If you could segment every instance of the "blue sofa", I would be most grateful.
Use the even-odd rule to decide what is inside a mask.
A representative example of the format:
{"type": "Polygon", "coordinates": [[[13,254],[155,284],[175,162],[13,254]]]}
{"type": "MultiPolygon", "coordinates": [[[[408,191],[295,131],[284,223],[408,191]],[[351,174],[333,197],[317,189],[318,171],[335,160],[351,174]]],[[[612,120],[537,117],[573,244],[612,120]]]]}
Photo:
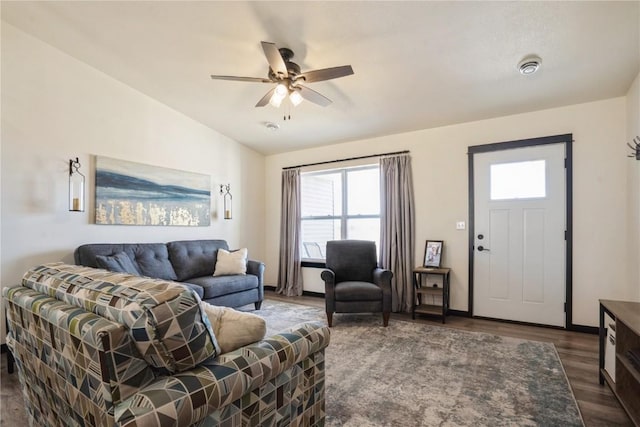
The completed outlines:
{"type": "Polygon", "coordinates": [[[164,243],[97,243],[81,245],[74,252],[75,264],[95,268],[104,268],[96,257],[108,257],[116,260],[125,254],[126,268],[107,268],[112,271],[132,274],[160,279],[180,282],[195,291],[202,300],[213,305],[232,307],[238,307],[253,303],[258,311],[264,298],[263,276],[265,265],[261,262],[248,259],[246,275],[213,276],[217,258],[218,249],[230,250],[225,240],[190,240],[164,243]]]}

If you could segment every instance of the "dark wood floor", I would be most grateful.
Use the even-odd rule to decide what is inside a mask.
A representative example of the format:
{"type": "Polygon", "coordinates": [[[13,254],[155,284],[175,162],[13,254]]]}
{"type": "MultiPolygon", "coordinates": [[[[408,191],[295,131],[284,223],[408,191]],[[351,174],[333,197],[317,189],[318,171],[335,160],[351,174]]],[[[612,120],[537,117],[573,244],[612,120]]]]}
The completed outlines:
{"type": "MultiPolygon", "coordinates": [[[[596,335],[531,326],[520,325],[495,321],[452,316],[448,316],[446,320],[446,327],[539,341],[552,342],[556,347],[579,406],[586,427],[603,426],[633,426],[633,425],[607,385],[601,386],[598,381],[598,371],[599,367],[598,354],[598,336],[596,335]]],[[[324,308],[324,299],[316,297],[283,297],[271,291],[266,291],[266,297],[270,299],[276,299],[324,308]]],[[[423,317],[412,320],[410,314],[392,313],[391,321],[400,319],[413,322],[437,325],[441,325],[440,320],[423,317]]]]}

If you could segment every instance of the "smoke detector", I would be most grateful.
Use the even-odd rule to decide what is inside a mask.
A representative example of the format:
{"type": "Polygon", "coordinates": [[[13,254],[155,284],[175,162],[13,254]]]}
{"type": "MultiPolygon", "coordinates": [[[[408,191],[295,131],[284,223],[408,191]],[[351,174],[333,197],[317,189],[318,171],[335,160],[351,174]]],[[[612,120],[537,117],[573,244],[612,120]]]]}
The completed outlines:
{"type": "Polygon", "coordinates": [[[529,75],[533,74],[540,68],[542,61],[539,57],[535,56],[530,56],[522,60],[518,65],[519,72],[524,75],[529,75]]]}

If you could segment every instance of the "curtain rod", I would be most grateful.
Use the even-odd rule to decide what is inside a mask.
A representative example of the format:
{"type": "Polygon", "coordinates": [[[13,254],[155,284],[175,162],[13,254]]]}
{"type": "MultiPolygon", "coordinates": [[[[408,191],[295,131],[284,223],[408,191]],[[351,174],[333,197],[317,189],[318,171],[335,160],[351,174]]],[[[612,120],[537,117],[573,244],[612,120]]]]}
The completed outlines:
{"type": "Polygon", "coordinates": [[[285,170],[303,167],[314,166],[318,165],[335,163],[368,158],[387,156],[391,155],[406,154],[411,152],[408,150],[403,150],[405,151],[392,152],[376,154],[354,157],[327,161],[298,165],[294,166],[284,167],[281,169],[285,170]]]}

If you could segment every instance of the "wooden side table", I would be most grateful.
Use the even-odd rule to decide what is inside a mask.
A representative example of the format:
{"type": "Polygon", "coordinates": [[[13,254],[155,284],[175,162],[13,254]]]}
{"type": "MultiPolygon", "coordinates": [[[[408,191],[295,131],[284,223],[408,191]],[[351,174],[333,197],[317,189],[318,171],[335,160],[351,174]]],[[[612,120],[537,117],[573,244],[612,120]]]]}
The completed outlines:
{"type": "Polygon", "coordinates": [[[600,299],[599,333],[599,384],[607,383],[623,408],[629,416],[634,425],[640,426],[640,363],[638,363],[638,354],[640,347],[640,302],[606,300],[600,299]],[[615,378],[611,377],[609,372],[605,368],[605,355],[607,333],[604,316],[606,312],[615,323],[615,341],[612,348],[613,352],[609,357],[613,357],[614,363],[615,378]]]}
{"type": "Polygon", "coordinates": [[[449,308],[450,282],[449,284],[450,268],[444,268],[416,267],[413,271],[413,280],[414,282],[412,299],[413,303],[412,318],[415,319],[415,313],[441,316],[443,325],[445,322],[445,318],[449,308]],[[422,286],[422,280],[429,275],[438,275],[442,277],[442,287],[436,287],[422,286]],[[441,305],[423,304],[427,296],[438,296],[442,301],[441,305]]]}

